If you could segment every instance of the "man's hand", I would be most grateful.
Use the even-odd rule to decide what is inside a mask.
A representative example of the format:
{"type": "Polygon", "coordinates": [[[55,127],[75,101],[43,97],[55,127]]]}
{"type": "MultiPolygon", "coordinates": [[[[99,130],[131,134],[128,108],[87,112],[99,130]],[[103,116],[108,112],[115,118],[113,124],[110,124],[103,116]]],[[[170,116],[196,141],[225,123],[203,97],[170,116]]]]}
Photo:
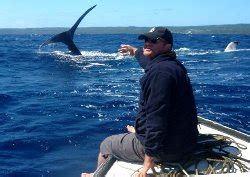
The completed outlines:
{"type": "Polygon", "coordinates": [[[136,174],[136,177],[147,177],[147,171],[141,170],[136,174]]]}
{"type": "Polygon", "coordinates": [[[124,55],[125,54],[129,53],[129,55],[134,56],[137,49],[138,48],[132,47],[134,46],[126,45],[122,44],[118,50],[120,53],[124,55]]]}
{"type": "Polygon", "coordinates": [[[128,126],[126,127],[129,133],[135,133],[136,132],[134,127],[130,125],[126,125],[128,126]]]}
{"type": "Polygon", "coordinates": [[[149,169],[154,167],[154,165],[153,158],[145,154],[144,162],[143,167],[136,175],[136,177],[145,177],[147,176],[147,172],[149,169]]]}

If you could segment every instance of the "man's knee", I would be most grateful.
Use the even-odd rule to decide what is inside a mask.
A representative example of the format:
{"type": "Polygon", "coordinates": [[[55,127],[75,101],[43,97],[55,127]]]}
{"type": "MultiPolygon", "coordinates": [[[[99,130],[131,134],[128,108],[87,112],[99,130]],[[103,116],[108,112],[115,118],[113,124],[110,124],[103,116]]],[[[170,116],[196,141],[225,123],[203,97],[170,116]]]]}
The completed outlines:
{"type": "Polygon", "coordinates": [[[112,148],[111,150],[112,146],[112,138],[113,140],[112,136],[108,136],[110,137],[105,138],[100,145],[100,152],[103,156],[108,155],[112,153],[112,148]]]}

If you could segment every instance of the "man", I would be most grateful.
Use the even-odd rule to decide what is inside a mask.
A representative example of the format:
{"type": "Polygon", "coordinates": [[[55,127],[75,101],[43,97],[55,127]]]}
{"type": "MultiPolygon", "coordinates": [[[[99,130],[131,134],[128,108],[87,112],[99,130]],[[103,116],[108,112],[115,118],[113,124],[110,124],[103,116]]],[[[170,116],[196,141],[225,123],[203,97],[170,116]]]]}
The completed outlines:
{"type": "Polygon", "coordinates": [[[130,133],[114,135],[105,139],[100,146],[100,152],[98,160],[98,165],[104,162],[105,158],[111,154],[119,160],[130,162],[139,162],[143,163],[143,168],[137,174],[138,177],[144,177],[149,169],[154,167],[154,163],[163,162],[179,162],[195,148],[198,133],[197,126],[197,113],[192,88],[185,68],[176,58],[175,52],[172,51],[173,43],[173,37],[171,33],[167,28],[159,27],[155,27],[145,34],[139,35],[138,39],[146,41],[142,50],[136,48],[129,45],[121,45],[120,52],[124,53],[128,52],[136,57],[141,66],[145,69],[145,74],[140,80],[141,89],[139,103],[139,109],[136,117],[135,126],[126,126],[130,133]]]}

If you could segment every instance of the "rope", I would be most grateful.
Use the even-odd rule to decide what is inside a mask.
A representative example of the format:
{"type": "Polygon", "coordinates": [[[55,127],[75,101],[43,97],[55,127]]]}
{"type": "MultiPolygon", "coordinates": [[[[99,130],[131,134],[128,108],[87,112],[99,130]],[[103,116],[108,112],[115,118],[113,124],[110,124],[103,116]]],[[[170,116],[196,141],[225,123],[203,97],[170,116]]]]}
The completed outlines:
{"type": "Polygon", "coordinates": [[[190,158],[187,162],[182,164],[178,163],[172,163],[164,165],[160,164],[161,168],[161,173],[167,176],[184,175],[188,176],[191,174],[199,175],[216,174],[231,173],[235,173],[238,171],[243,172],[241,173],[250,171],[250,168],[244,163],[250,163],[250,160],[243,158],[240,149],[246,149],[248,148],[244,145],[235,141],[234,139],[223,135],[211,134],[213,135],[201,135],[197,150],[192,154],[190,158]],[[241,153],[235,155],[225,150],[223,150],[228,147],[233,148],[241,153]],[[199,163],[203,162],[207,162],[207,166],[205,170],[199,170],[198,167],[199,163]],[[194,164],[194,171],[188,169],[194,164]]]}

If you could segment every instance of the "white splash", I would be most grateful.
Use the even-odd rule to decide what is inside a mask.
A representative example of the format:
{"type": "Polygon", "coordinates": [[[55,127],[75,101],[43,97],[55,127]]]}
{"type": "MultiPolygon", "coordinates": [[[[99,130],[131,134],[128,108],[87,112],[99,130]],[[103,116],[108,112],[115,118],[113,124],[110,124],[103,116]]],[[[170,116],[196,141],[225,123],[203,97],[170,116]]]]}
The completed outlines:
{"type": "Polygon", "coordinates": [[[87,65],[83,67],[83,68],[87,69],[85,68],[90,68],[96,66],[107,66],[105,64],[99,63],[91,63],[87,65]]]}
{"type": "Polygon", "coordinates": [[[195,49],[191,49],[186,47],[182,47],[182,48],[177,49],[174,51],[178,54],[177,55],[201,55],[214,54],[218,54],[222,52],[223,51],[215,50],[211,50],[195,49]]]}
{"type": "Polygon", "coordinates": [[[110,60],[121,60],[129,58],[131,58],[131,56],[125,55],[121,55],[119,52],[115,53],[107,53],[99,51],[81,51],[81,55],[71,55],[70,52],[56,51],[49,52],[47,51],[42,51],[39,49],[37,53],[39,54],[43,54],[53,56],[59,59],[75,61],[75,62],[80,63],[83,61],[92,61],[103,60],[101,61],[110,60]]]}

